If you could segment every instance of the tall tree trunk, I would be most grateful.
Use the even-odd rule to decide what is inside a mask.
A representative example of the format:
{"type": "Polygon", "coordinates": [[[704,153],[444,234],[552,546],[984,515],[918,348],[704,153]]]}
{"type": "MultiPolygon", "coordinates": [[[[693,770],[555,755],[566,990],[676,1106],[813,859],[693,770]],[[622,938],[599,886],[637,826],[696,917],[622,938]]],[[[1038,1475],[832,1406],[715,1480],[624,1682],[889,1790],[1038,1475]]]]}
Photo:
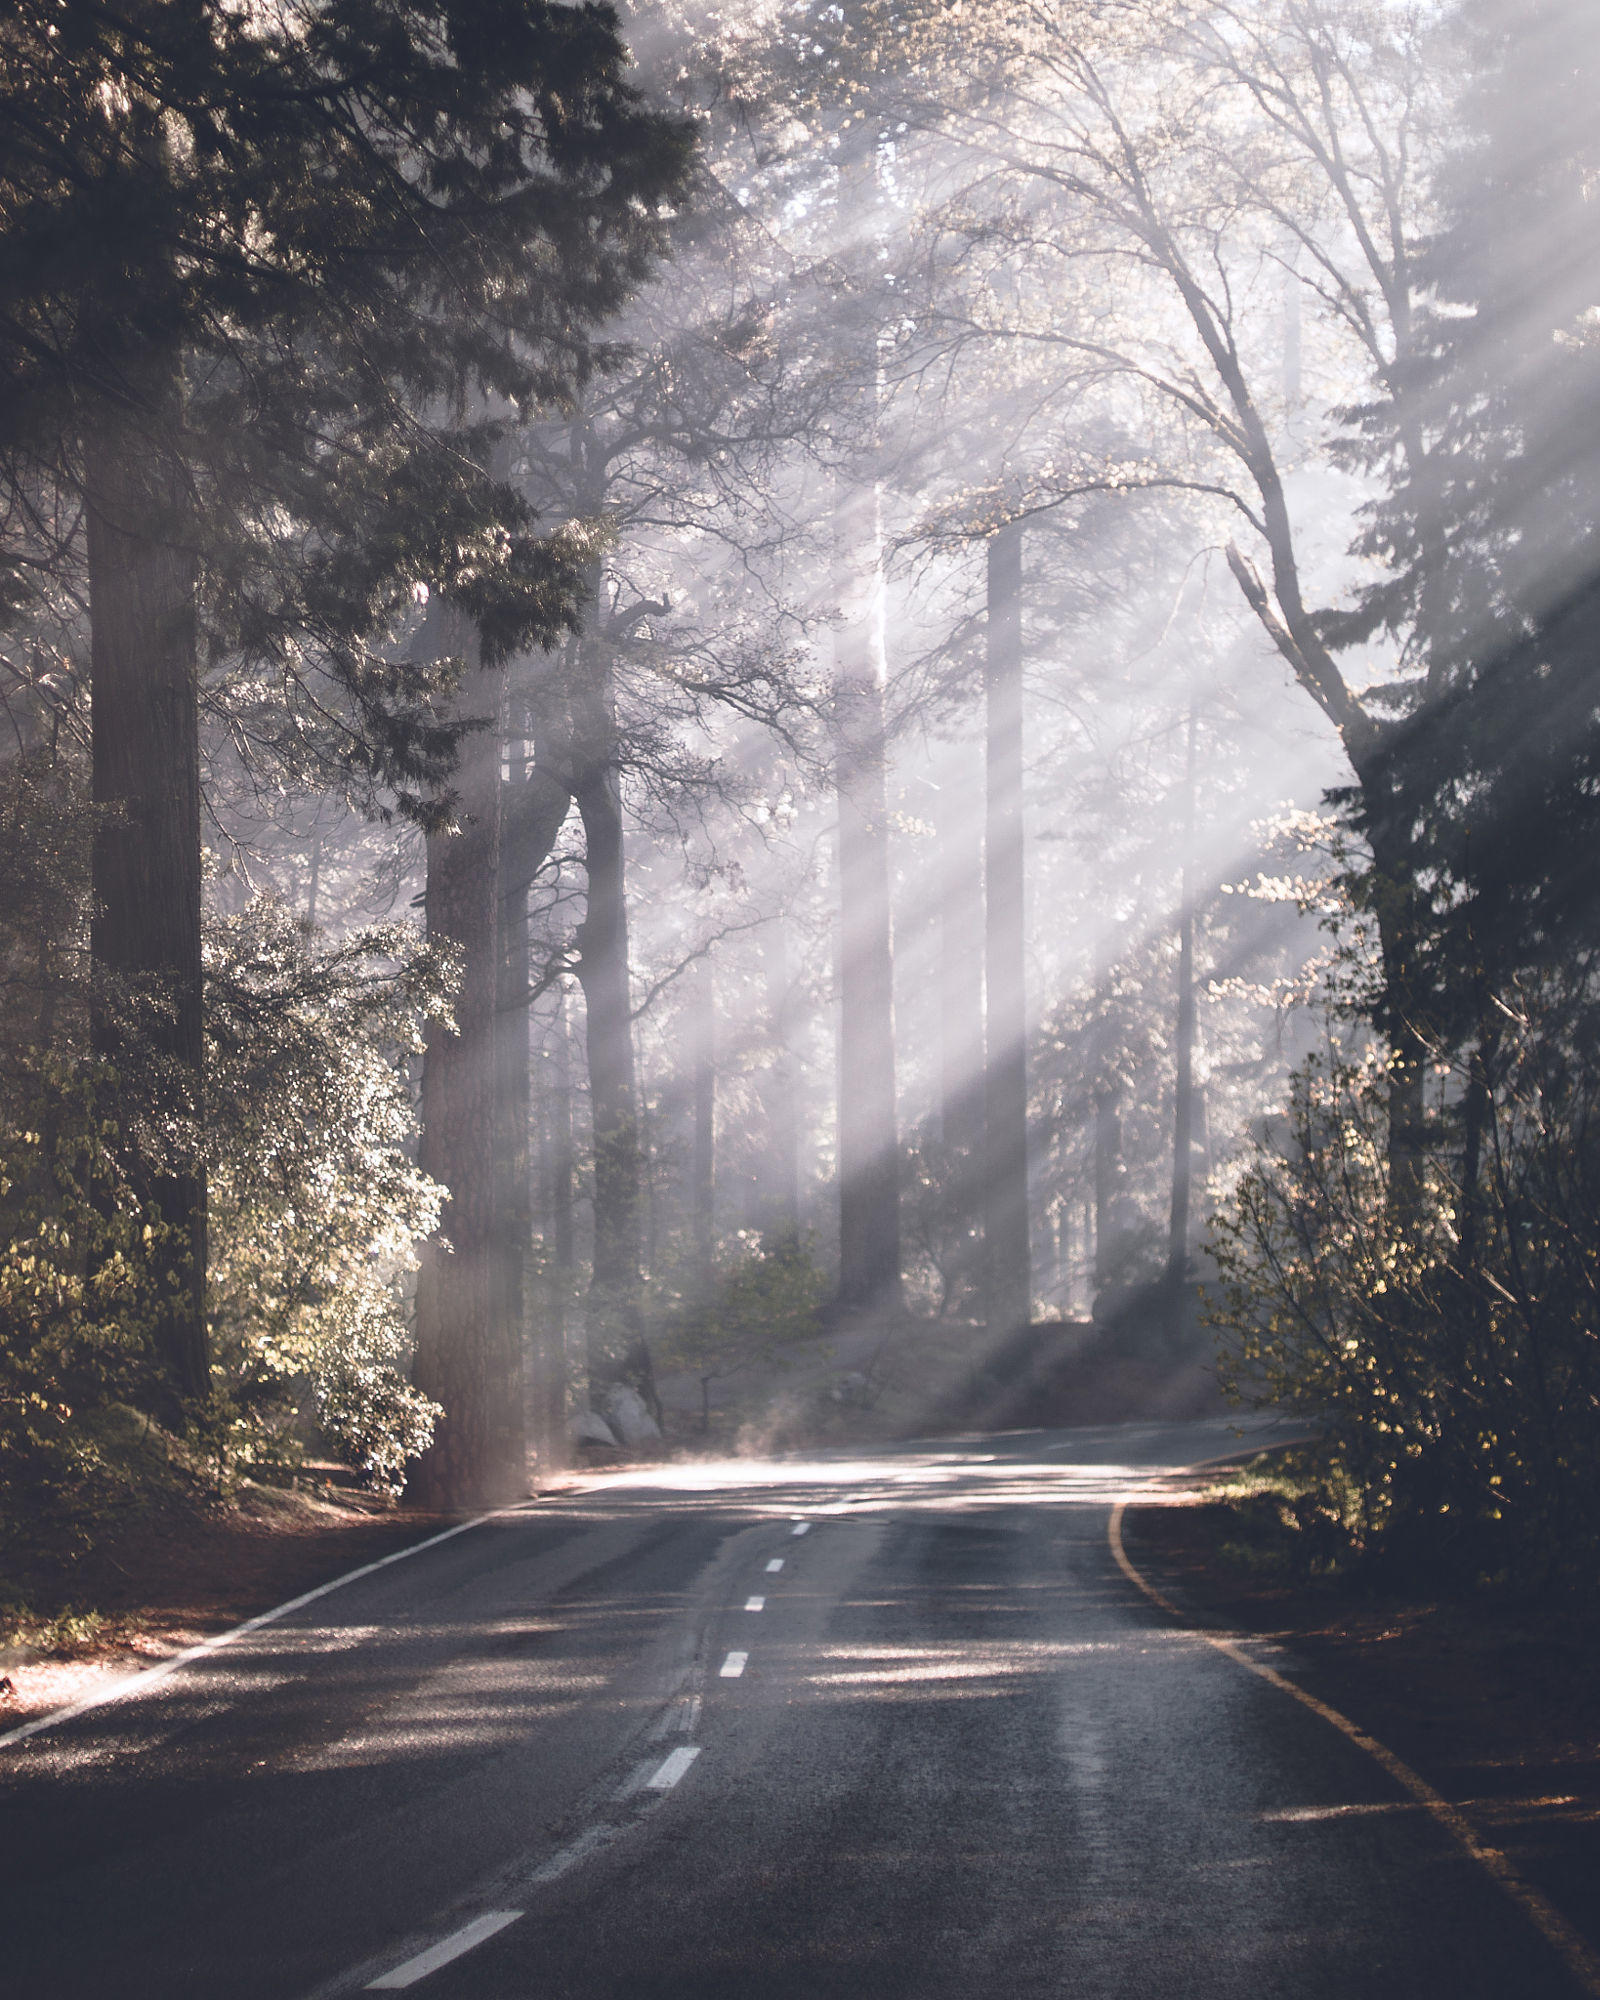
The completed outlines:
{"type": "MultiPolygon", "coordinates": [[[[190,536],[185,482],[174,454],[182,419],[181,385],[175,367],[155,387],[142,421],[101,412],[84,443],[91,632],[92,788],[96,805],[108,810],[93,841],[91,951],[112,992],[96,1017],[96,1044],[106,1053],[126,1056],[115,991],[149,998],[143,1030],[174,1074],[155,1086],[179,1101],[151,1106],[153,1123],[200,1121],[203,1050],[200,811],[195,558],[190,536]]],[[[205,1291],[207,1246],[205,1183],[191,1145],[180,1142],[169,1159],[127,1161],[136,1191],[155,1225],[149,1281],[162,1413],[172,1418],[210,1388],[205,1291]]]]}
{"type": "MultiPolygon", "coordinates": [[[[937,834],[940,875],[940,1049],[941,1137],[947,1150],[970,1161],[975,1177],[981,1165],[984,1142],[984,969],[985,961],[984,860],[981,824],[975,808],[976,783],[947,782],[939,804],[937,834]]],[[[972,1192],[976,1212],[978,1191],[974,1180],[972,1192]]]]}
{"type": "Polygon", "coordinates": [[[1194,963],[1193,857],[1198,713],[1191,704],[1185,754],[1175,1052],[1176,1061],[1173,1164],[1167,1273],[1171,1335],[1175,1342],[1183,1332],[1188,1268],[1194,1141],[1194,1097],[1193,1064],[1197,1020],[1194,963]]]}
{"type": "Polygon", "coordinates": [[[716,1084],[715,980],[711,956],[707,952],[697,965],[693,1028],[691,1216],[696,1303],[703,1306],[710,1302],[715,1279],[715,1185],[716,1163],[715,1108],[716,1084]]]}
{"type": "Polygon", "coordinates": [[[1118,1269],[1123,1241],[1123,1186],[1126,1172],[1122,1152],[1121,1085],[1109,1079],[1096,1087],[1093,1096],[1093,1282],[1096,1294],[1119,1281],[1123,1273],[1118,1269]]]}
{"type": "Polygon", "coordinates": [[[1022,530],[1012,523],[991,536],[987,549],[985,918],[986,1059],[985,1064],[985,1315],[990,1331],[1009,1332],[1031,1320],[1032,1296],[1029,1213],[1024,894],[1022,667],[1021,646],[1022,530]]]}
{"type": "Polygon", "coordinates": [[[788,1041],[789,986],[785,926],[781,916],[768,927],[761,945],[769,1032],[775,1057],[767,1079],[766,1108],[770,1147],[770,1202],[778,1239],[791,1244],[798,1240],[800,1225],[798,1150],[799,1125],[794,1084],[794,1060],[788,1041]]]}
{"type": "MultiPolygon", "coordinates": [[[[433,1444],[414,1469],[408,1491],[420,1504],[453,1510],[503,1502],[527,1490],[523,1408],[502,1234],[507,1225],[499,1205],[505,1182],[496,1160],[497,1024],[501,984],[500,745],[497,727],[503,696],[504,670],[478,670],[461,697],[464,713],[490,718],[491,726],[466,735],[457,772],[460,830],[429,836],[425,900],[428,936],[459,951],[463,965],[453,1034],[437,1023],[429,1026],[423,1068],[421,1166],[450,1190],[438,1239],[426,1245],[418,1278],[416,1384],[445,1409],[433,1444]]],[[[452,641],[463,651],[473,642],[463,620],[451,617],[452,641]]]]}
{"type": "Polygon", "coordinates": [[[850,1312],[900,1308],[901,1254],[884,712],[885,652],[880,493],[866,482],[840,498],[834,523],[837,581],[844,618],[835,635],[835,704],[840,898],[838,1160],[840,1216],[840,1306],[850,1312]]]}
{"type": "Polygon", "coordinates": [[[568,1352],[568,1326],[574,1290],[575,1254],[573,1225],[574,1167],[570,1038],[564,985],[555,986],[555,1011],[547,1032],[538,1093],[540,1218],[544,1250],[544,1306],[536,1333],[536,1349],[541,1358],[535,1388],[543,1419],[535,1433],[548,1439],[551,1468],[567,1462],[566,1405],[571,1368],[568,1352]]]}
{"type": "Polygon", "coordinates": [[[506,836],[514,807],[529,780],[525,716],[507,689],[505,725],[506,767],[501,796],[501,836],[498,855],[500,944],[495,1031],[497,1080],[494,1135],[498,1190],[498,1241],[509,1333],[518,1364],[524,1413],[542,1471],[547,1461],[549,1441],[543,1434],[528,1292],[528,1267],[533,1235],[531,1027],[528,997],[531,963],[528,881],[517,866],[512,843],[506,836]]]}
{"type": "Polygon", "coordinates": [[[524,1374],[527,1420],[541,1478],[565,1462],[565,1374],[563,1296],[548,1280],[531,1292],[527,1272],[534,1236],[533,1130],[537,1119],[541,1134],[541,1157],[537,1176],[542,1200],[547,1181],[543,1142],[543,1103],[535,1110],[532,1076],[531,948],[529,893],[537,873],[549,857],[569,809],[570,797],[543,760],[530,756],[529,736],[543,726],[529,662],[522,662],[507,700],[516,713],[508,719],[508,765],[502,797],[499,867],[502,946],[497,1034],[500,1084],[497,1099],[498,1156],[503,1180],[504,1279],[511,1302],[524,1374]]]}
{"type": "Polygon", "coordinates": [[[609,761],[590,766],[577,781],[575,795],[585,834],[588,907],[578,931],[578,974],[585,998],[594,1155],[594,1244],[590,1301],[588,1363],[592,1393],[619,1379],[630,1380],[653,1406],[656,1401],[652,1367],[643,1324],[641,1290],[642,1165],[631,1009],[623,820],[616,768],[609,761]]]}
{"type": "Polygon", "coordinates": [[[1377,930],[1383,992],[1375,1016],[1389,1049],[1387,1097],[1388,1119],[1387,1151],[1390,1217],[1402,1232],[1414,1225],[1420,1205],[1428,1140],[1425,1087],[1430,1051],[1429,1033],[1431,1010],[1422,960],[1425,931],[1424,896],[1417,879],[1417,861],[1404,823],[1407,816],[1399,803],[1390,803],[1384,773],[1357,767],[1363,793],[1363,813],[1374,866],[1364,888],[1377,930]]]}

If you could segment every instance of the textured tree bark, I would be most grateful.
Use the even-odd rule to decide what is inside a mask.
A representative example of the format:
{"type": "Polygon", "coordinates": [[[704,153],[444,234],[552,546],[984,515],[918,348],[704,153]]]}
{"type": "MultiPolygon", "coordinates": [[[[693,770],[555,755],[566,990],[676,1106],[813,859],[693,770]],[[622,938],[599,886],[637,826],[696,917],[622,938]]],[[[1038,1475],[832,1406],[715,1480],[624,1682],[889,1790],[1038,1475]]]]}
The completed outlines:
{"type": "MultiPolygon", "coordinates": [[[[504,691],[504,670],[478,670],[462,695],[463,710],[492,724],[465,737],[457,774],[459,830],[429,836],[425,900],[428,936],[454,946],[462,956],[463,976],[455,1007],[455,1033],[436,1023],[428,1031],[423,1070],[421,1166],[450,1190],[438,1239],[425,1246],[418,1280],[415,1382],[444,1407],[435,1441],[414,1469],[407,1492],[419,1504],[445,1510],[503,1503],[527,1490],[523,1403],[505,1250],[504,1177],[497,1159],[498,1001],[501,986],[500,745],[497,727],[504,691]]],[[[472,642],[457,619],[453,642],[463,650],[472,642]]]]}
{"type": "MultiPolygon", "coordinates": [[[[516,1347],[521,1360],[527,1426],[542,1478],[565,1462],[565,1402],[564,1301],[561,1290],[547,1281],[535,1290],[527,1282],[534,1235],[534,1197],[531,978],[529,891],[556,841],[571,802],[563,785],[530,757],[528,737],[541,718],[529,712],[527,687],[522,685],[510,699],[516,713],[508,718],[506,782],[502,793],[499,865],[502,950],[497,1008],[497,1164],[501,1177],[502,1254],[516,1347]]],[[[548,1183],[544,1157],[538,1174],[541,1195],[548,1183]]]]}
{"type": "Polygon", "coordinates": [[[623,822],[617,772],[609,761],[588,766],[573,788],[586,837],[587,909],[577,934],[580,952],[578,974],[585,997],[594,1154],[594,1245],[590,1302],[588,1363],[592,1393],[620,1378],[631,1380],[650,1403],[656,1403],[652,1365],[644,1331],[641,1300],[642,1163],[632,1027],[623,822]]]}
{"type": "Polygon", "coordinates": [[[574,1178],[570,1046],[564,986],[556,984],[554,1018],[547,1035],[538,1092],[540,1224],[544,1247],[543,1308],[536,1331],[540,1417],[536,1418],[536,1434],[548,1437],[551,1468],[566,1464],[569,1454],[566,1427],[567,1392],[571,1371],[567,1340],[570,1308],[574,1290],[573,1190],[574,1178]]]}
{"type": "Polygon", "coordinates": [[[498,957],[495,1034],[496,1089],[494,1107],[495,1168],[498,1176],[496,1241],[510,1337],[530,1438],[543,1464],[549,1443],[541,1434],[527,1279],[533,1227],[531,1139],[532,1108],[530,1026],[528,995],[531,959],[527,877],[519,875],[506,834],[515,806],[529,781],[524,716],[512,713],[513,703],[508,689],[501,736],[506,746],[500,802],[498,957]]]}
{"type": "Polygon", "coordinates": [[[985,1083],[985,1315],[990,1331],[1009,1332],[1031,1320],[1032,1288],[1029,1211],[1024,889],[1022,652],[1021,643],[1022,531],[1013,523],[993,534],[987,545],[987,640],[984,678],[986,709],[985,948],[986,1038],[985,1083]]]}
{"type": "Polygon", "coordinates": [[[836,508],[834,527],[837,580],[844,618],[835,635],[835,731],[839,817],[839,882],[840,886],[838,1159],[840,1215],[840,1307],[853,1313],[901,1306],[901,1253],[884,711],[885,647],[879,492],[869,482],[844,494],[836,508]]]}
{"type": "MultiPolygon", "coordinates": [[[[162,1108],[199,1122],[203,1049],[201,866],[195,555],[189,541],[186,485],[171,450],[183,417],[177,369],[157,385],[141,422],[104,414],[84,443],[91,630],[92,786],[95,803],[109,812],[93,843],[92,957],[109,988],[158,1003],[144,1011],[158,1063],[170,1064],[172,1075],[154,1086],[179,1101],[162,1108]]],[[[181,1143],[177,1160],[126,1162],[137,1194],[158,1225],[150,1278],[154,1338],[162,1381],[156,1397],[168,1417],[209,1390],[205,1308],[206,1210],[203,1172],[184,1161],[181,1143]]],[[[126,1056],[118,1004],[110,994],[96,1016],[96,1043],[105,1054],[126,1056]]]]}

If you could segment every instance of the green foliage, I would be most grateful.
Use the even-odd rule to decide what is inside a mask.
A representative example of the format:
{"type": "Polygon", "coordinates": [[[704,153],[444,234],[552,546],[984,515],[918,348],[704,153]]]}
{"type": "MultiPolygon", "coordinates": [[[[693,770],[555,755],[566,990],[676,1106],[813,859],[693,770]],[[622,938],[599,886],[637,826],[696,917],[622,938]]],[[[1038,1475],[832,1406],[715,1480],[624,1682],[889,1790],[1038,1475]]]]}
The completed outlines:
{"type": "Polygon", "coordinates": [[[416,1125],[407,1062],[420,1051],[423,1024],[446,1007],[452,969],[406,925],[377,927],[337,943],[320,943],[278,903],[260,898],[240,916],[210,925],[207,938],[210,1281],[214,1350],[237,1456],[258,1463],[294,1453],[304,1414],[382,1491],[398,1493],[406,1462],[426,1448],[438,1409],[406,1381],[411,1345],[403,1281],[415,1267],[415,1244],[436,1226],[444,1192],[417,1169],[410,1153],[416,1125]]]}
{"type": "Polygon", "coordinates": [[[163,1248],[163,1225],[133,1198],[112,1148],[115,1131],[104,1108],[118,1081],[112,1066],[86,1052],[88,851],[97,817],[66,766],[36,755],[0,768],[0,841],[9,862],[0,878],[0,1293],[0,1562],[76,1554],[137,1486],[166,1477],[165,1447],[128,1412],[151,1368],[151,1294],[143,1273],[163,1248]]]}
{"type": "Polygon", "coordinates": [[[475,624],[490,657],[551,638],[571,624],[589,541],[581,529],[542,530],[512,484],[490,470],[500,418],[565,400],[593,367],[592,329],[617,309],[648,269],[694,149],[691,127],[647,109],[626,80],[629,58],[610,7],[534,0],[324,0],[308,9],[78,4],[15,0],[0,36],[0,487],[8,503],[0,605],[36,622],[81,568],[85,447],[92,442],[171,462],[184,519],[140,524],[204,552],[201,606],[213,710],[226,706],[255,768],[338,769],[421,816],[436,812],[459,732],[437,705],[461,663],[395,642],[423,591],[447,597],[475,624]]]}
{"type": "MultiPolygon", "coordinates": [[[[0,766],[0,831],[10,864],[0,875],[0,1562],[70,1559],[131,1508],[158,1496],[200,1496],[245,1468],[292,1461],[306,1436],[319,1433],[381,1491],[397,1491],[405,1462],[426,1447],[435,1409],[410,1386],[407,1280],[417,1239],[435,1227],[442,1193],[414,1167],[411,1065],[425,1021],[445,1008],[454,970],[404,925],[384,926],[334,944],[319,941],[269,900],[207,928],[208,1034],[204,1129],[141,1057],[138,1032],[122,1034],[116,1063],[89,1046],[88,849],[98,818],[67,763],[36,757],[0,766]],[[140,1122],[140,1158],[204,1151],[210,1175],[215,1396],[188,1439],[171,1438],[142,1414],[155,1372],[153,1271],[181,1269],[160,1216],[145,1206],[124,1168],[129,1119],[140,1122]]],[[[94,992],[133,1028],[160,997],[94,992]]]]}
{"type": "Polygon", "coordinates": [[[1592,1587],[1600,1568],[1600,1339],[1593,1308],[1600,1282],[1600,1083],[1582,1056],[1596,1025],[1586,997],[1547,988],[1506,1009],[1495,1062],[1453,1075],[1441,1059],[1438,1105],[1419,1192],[1397,1202],[1389,1171],[1386,1067],[1376,1055],[1332,1055],[1300,1071],[1284,1126],[1247,1169],[1212,1238],[1221,1281],[1225,1376],[1237,1392],[1310,1417],[1319,1431],[1323,1487],[1367,1557],[1463,1581],[1532,1584],[1562,1578],[1592,1587]]]}
{"type": "Polygon", "coordinates": [[[818,1312],[830,1290],[810,1240],[786,1233],[765,1239],[752,1230],[737,1233],[738,1254],[719,1274],[712,1296],[701,1308],[685,1308],[666,1325],[659,1348],[661,1366],[695,1374],[708,1398],[711,1383],[751,1368],[780,1365],[791,1347],[818,1331],[818,1312]]]}

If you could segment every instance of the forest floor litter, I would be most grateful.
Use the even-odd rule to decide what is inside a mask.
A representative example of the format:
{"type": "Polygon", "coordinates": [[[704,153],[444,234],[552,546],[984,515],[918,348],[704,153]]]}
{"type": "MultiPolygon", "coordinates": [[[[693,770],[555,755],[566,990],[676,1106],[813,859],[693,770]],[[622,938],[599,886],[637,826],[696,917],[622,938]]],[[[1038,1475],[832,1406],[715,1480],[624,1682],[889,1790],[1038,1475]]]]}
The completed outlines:
{"type": "Polygon", "coordinates": [[[43,1567],[27,1578],[26,1604],[8,1606],[0,1632],[0,1732],[80,1700],[104,1683],[145,1667],[312,1588],[436,1533],[453,1518],[399,1507],[337,1482],[332,1469],[302,1477],[297,1490],[248,1484],[234,1498],[209,1507],[151,1508],[75,1563],[43,1567]]]}
{"type": "Polygon", "coordinates": [[[1600,1629],[1577,1614],[1488,1597],[1434,1597],[1362,1586],[1347,1579],[1291,1579],[1264,1572],[1240,1557],[1239,1516],[1227,1499],[1130,1506],[1123,1525],[1126,1548],[1137,1569],[1200,1624],[1270,1639],[1294,1661],[1294,1679],[1397,1754],[1467,1816],[1475,1829],[1594,1943],[1600,1946],[1600,1678],[1595,1665],[1600,1629]]]}

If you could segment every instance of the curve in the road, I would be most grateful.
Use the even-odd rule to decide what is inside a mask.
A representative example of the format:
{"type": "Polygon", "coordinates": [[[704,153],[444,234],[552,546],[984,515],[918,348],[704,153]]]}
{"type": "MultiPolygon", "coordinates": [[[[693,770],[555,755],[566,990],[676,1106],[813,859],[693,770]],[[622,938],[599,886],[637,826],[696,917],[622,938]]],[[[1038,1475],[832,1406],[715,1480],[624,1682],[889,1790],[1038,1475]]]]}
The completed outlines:
{"type": "Polygon", "coordinates": [[[1467,1818],[1403,1759],[1339,1711],[1259,1659],[1229,1634],[1200,1625],[1143,1575],[1127,1554],[1123,1529],[1127,1502],[1116,1503],[1107,1526],[1112,1555],[1123,1575],[1157,1607],[1182,1623],[1188,1632],[1305,1707],[1371,1757],[1452,1836],[1461,1849],[1497,1883],[1563,1957],[1586,1991],[1600,2000],[1600,1956],[1548,1900],[1519,1874],[1503,1852],[1483,1840],[1467,1818]]]}

